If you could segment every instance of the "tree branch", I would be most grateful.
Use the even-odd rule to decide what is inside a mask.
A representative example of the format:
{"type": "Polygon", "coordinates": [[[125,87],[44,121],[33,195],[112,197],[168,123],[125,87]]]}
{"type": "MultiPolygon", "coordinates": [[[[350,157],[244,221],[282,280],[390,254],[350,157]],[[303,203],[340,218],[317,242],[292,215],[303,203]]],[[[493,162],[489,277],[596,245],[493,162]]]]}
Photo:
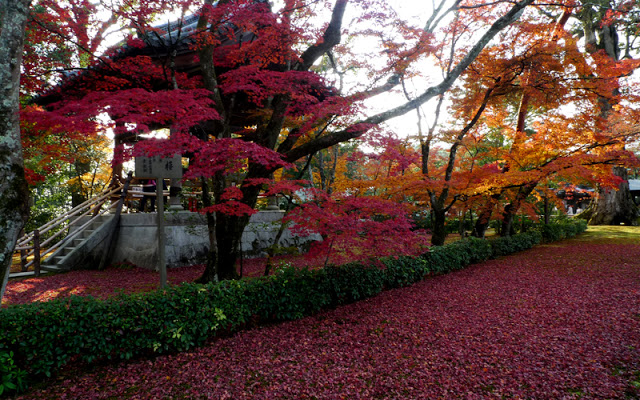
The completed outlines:
{"type": "MultiPolygon", "coordinates": [[[[374,115],[359,121],[344,130],[337,131],[304,144],[291,150],[283,155],[288,162],[294,162],[300,158],[324,148],[361,136],[372,126],[379,124],[395,117],[403,115],[428,101],[434,97],[445,93],[468,66],[473,62],[488,43],[503,29],[518,19],[523,13],[525,8],[531,4],[534,0],[522,0],[514,5],[507,13],[494,22],[491,26],[465,56],[446,76],[442,82],[425,90],[421,95],[397,107],[374,115]]],[[[346,1],[338,1],[338,3],[346,3],[346,1]]]]}
{"type": "Polygon", "coordinates": [[[294,70],[303,71],[307,71],[318,58],[338,44],[340,43],[341,37],[342,22],[348,0],[337,0],[333,10],[331,20],[324,33],[322,42],[316,44],[309,47],[301,56],[301,61],[294,68],[294,70]]]}

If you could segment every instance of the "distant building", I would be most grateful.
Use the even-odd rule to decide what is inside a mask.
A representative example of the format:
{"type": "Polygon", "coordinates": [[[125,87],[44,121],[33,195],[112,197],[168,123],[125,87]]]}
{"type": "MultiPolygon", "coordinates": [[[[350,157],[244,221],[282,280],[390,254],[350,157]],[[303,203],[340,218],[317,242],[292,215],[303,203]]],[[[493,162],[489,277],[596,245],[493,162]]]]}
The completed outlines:
{"type": "Polygon", "coordinates": [[[629,188],[632,198],[634,202],[637,206],[640,206],[640,179],[630,179],[628,180],[629,184],[629,188]]]}
{"type": "Polygon", "coordinates": [[[570,214],[578,213],[583,210],[586,209],[590,202],[594,191],[593,189],[583,185],[575,186],[571,185],[566,187],[563,189],[556,192],[557,197],[562,199],[565,206],[565,210],[570,214]]]}

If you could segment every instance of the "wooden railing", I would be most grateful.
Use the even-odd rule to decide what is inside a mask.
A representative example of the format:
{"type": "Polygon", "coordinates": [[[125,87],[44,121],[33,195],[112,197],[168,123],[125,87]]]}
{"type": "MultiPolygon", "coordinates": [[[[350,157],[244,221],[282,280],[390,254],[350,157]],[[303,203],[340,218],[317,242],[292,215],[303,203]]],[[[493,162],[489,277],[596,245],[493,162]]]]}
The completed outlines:
{"type": "Polygon", "coordinates": [[[103,207],[109,200],[121,193],[124,185],[120,185],[116,187],[110,187],[95,197],[86,201],[63,214],[19,238],[16,244],[15,251],[20,252],[21,271],[26,272],[32,266],[36,276],[39,276],[42,262],[48,255],[54,252],[66,243],[75,238],[101,216],[118,206],[119,202],[114,202],[104,209],[103,207]],[[82,220],[86,216],[92,216],[87,220],[82,220]],[[48,236],[46,239],[42,240],[43,236],[48,236]],[[49,237],[49,232],[54,232],[49,237]],[[76,226],[83,221],[82,225],[76,226]]]}

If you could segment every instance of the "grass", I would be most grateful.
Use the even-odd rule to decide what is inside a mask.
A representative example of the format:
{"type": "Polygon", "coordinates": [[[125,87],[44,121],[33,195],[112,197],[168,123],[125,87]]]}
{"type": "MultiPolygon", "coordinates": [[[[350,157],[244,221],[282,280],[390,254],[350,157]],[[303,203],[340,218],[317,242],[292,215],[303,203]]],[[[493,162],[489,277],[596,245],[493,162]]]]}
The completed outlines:
{"type": "Polygon", "coordinates": [[[573,239],[577,241],[584,242],[613,243],[611,244],[640,244],[640,226],[589,226],[586,232],[573,239]]]}

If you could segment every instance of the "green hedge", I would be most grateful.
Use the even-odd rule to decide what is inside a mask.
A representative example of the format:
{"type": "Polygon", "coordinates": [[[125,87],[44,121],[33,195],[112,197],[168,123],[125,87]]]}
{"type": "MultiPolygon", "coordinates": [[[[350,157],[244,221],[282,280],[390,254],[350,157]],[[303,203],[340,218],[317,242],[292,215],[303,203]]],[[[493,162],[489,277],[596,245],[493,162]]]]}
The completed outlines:
{"type": "Polygon", "coordinates": [[[419,257],[382,258],[377,266],[355,263],[312,270],[289,267],[279,268],[273,276],[203,285],[186,284],[148,293],[121,296],[106,300],[73,296],[65,299],[9,307],[0,311],[0,357],[3,361],[1,390],[8,392],[24,388],[25,376],[33,377],[50,376],[69,363],[92,363],[105,360],[123,360],[141,356],[181,351],[203,345],[205,341],[218,335],[233,332],[258,322],[292,320],[329,308],[374,296],[386,288],[405,287],[421,280],[426,276],[445,273],[463,268],[470,264],[530,248],[538,243],[572,236],[587,228],[579,223],[565,222],[514,236],[489,240],[472,238],[434,248],[419,257]]]}
{"type": "Polygon", "coordinates": [[[552,224],[543,225],[539,228],[545,242],[552,242],[572,237],[585,231],[587,227],[587,223],[585,220],[577,219],[573,219],[569,220],[561,220],[552,224]]]}

